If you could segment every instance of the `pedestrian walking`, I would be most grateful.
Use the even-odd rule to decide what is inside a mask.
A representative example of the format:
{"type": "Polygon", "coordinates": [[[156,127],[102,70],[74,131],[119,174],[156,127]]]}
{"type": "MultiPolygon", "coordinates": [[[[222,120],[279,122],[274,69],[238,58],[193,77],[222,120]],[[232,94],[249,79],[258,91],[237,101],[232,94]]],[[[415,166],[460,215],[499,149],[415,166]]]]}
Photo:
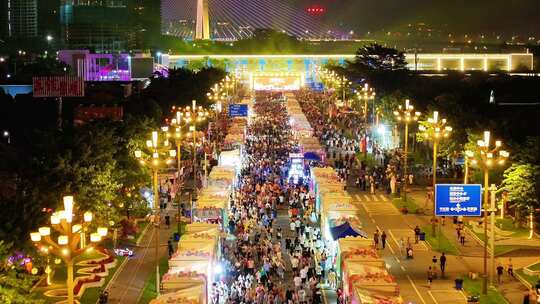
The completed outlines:
{"type": "Polygon", "coordinates": [[[436,256],[433,256],[432,259],[432,270],[434,274],[434,278],[436,278],[437,274],[436,271],[438,264],[438,260],[436,256]]]}
{"type": "Polygon", "coordinates": [[[398,244],[400,253],[400,256],[403,256],[403,250],[405,247],[405,243],[403,237],[401,237],[398,244]]]}
{"type": "Polygon", "coordinates": [[[168,253],[169,259],[171,258],[174,253],[174,250],[171,239],[170,238],[167,242],[168,249],[168,253]]]}
{"type": "Polygon", "coordinates": [[[444,277],[445,272],[446,268],[446,263],[447,259],[444,252],[443,252],[439,259],[440,263],[441,277],[444,277]]]}
{"type": "Polygon", "coordinates": [[[523,301],[522,303],[525,304],[530,304],[530,297],[531,293],[530,290],[526,290],[528,291],[524,292],[523,301]]]}
{"type": "Polygon", "coordinates": [[[381,239],[382,249],[385,249],[387,236],[384,230],[381,235],[381,239]]]}
{"type": "Polygon", "coordinates": [[[374,248],[377,249],[378,249],[379,239],[379,233],[377,229],[374,233],[373,239],[374,243],[374,248]]]}
{"type": "Polygon", "coordinates": [[[498,284],[501,284],[502,282],[502,276],[504,272],[504,268],[500,262],[496,269],[497,271],[497,276],[498,284]]]}
{"type": "Polygon", "coordinates": [[[168,229],[170,229],[170,217],[171,216],[167,215],[165,217],[165,223],[168,229]]]}
{"type": "Polygon", "coordinates": [[[427,273],[428,288],[431,288],[431,286],[434,276],[434,274],[431,266],[429,266],[427,273]]]}
{"type": "Polygon", "coordinates": [[[460,238],[460,242],[462,246],[465,246],[465,235],[463,234],[461,234],[460,238]]]}
{"type": "Polygon", "coordinates": [[[414,228],[415,238],[415,243],[418,244],[419,242],[419,238],[421,230],[420,229],[418,225],[414,228]]]}
{"type": "Polygon", "coordinates": [[[507,272],[509,276],[514,277],[513,269],[512,258],[509,258],[508,261],[507,272]]]}

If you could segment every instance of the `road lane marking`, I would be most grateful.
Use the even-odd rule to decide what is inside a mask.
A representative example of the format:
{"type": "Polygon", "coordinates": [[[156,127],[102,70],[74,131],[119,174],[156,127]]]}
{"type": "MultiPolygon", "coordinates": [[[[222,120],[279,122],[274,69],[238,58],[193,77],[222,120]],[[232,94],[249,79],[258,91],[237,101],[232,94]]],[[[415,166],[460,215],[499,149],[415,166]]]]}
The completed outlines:
{"type": "Polygon", "coordinates": [[[412,279],[411,279],[409,275],[407,275],[407,278],[411,284],[413,288],[419,297],[422,302],[422,303],[427,304],[423,297],[421,295],[415,284],[412,279]]]}
{"type": "Polygon", "coordinates": [[[431,291],[432,290],[428,290],[428,293],[432,299],[436,304],[438,304],[438,302],[434,296],[433,295],[431,291]]]}

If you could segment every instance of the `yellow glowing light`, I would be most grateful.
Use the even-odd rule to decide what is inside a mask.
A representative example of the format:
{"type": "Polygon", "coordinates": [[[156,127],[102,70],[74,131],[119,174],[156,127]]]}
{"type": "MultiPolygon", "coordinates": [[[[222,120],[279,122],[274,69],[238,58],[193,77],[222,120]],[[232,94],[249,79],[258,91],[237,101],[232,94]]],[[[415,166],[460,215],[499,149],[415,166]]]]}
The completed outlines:
{"type": "Polygon", "coordinates": [[[58,238],[58,244],[61,245],[67,245],[69,240],[68,237],[69,236],[64,235],[60,235],[58,238]]]}
{"type": "Polygon", "coordinates": [[[97,232],[101,237],[105,237],[106,236],[108,232],[108,228],[106,227],[99,227],[97,228],[97,232]]]}
{"type": "Polygon", "coordinates": [[[93,215],[90,211],[86,211],[88,212],[85,212],[83,218],[84,216],[84,221],[87,222],[91,222],[93,217],[93,215]]]}
{"type": "Polygon", "coordinates": [[[41,234],[38,232],[32,232],[31,234],[30,232],[31,239],[33,242],[37,242],[41,241],[41,234]]]}
{"type": "Polygon", "coordinates": [[[60,223],[60,218],[57,213],[53,213],[55,214],[51,215],[51,223],[52,225],[56,225],[60,223]]]}
{"type": "Polygon", "coordinates": [[[40,227],[38,230],[40,235],[43,236],[49,236],[51,232],[51,231],[50,227],[40,227]]]}
{"type": "Polygon", "coordinates": [[[102,241],[101,240],[101,235],[98,233],[92,233],[90,236],[90,241],[94,243],[102,241]]]}

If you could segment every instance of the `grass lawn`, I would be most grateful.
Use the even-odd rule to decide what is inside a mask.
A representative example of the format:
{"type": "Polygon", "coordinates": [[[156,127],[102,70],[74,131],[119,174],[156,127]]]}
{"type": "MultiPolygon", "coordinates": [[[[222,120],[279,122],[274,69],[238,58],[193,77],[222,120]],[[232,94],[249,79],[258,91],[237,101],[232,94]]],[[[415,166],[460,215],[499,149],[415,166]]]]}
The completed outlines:
{"type": "Polygon", "coordinates": [[[111,279],[122,263],[122,262],[127,258],[122,256],[118,256],[116,257],[117,261],[116,267],[109,269],[109,274],[105,279],[105,281],[102,287],[91,288],[87,289],[81,298],[81,303],[93,303],[97,302],[98,299],[100,294],[101,289],[107,286],[108,283],[111,279]]]}
{"type": "Polygon", "coordinates": [[[540,271],[540,262],[539,262],[535,264],[534,264],[529,267],[528,268],[533,271],[540,271]]]}
{"type": "Polygon", "coordinates": [[[520,276],[533,286],[540,280],[540,277],[536,276],[531,276],[524,273],[523,269],[519,269],[515,271],[520,276]]]}
{"type": "Polygon", "coordinates": [[[515,227],[515,225],[512,218],[505,218],[503,219],[497,219],[496,222],[496,226],[503,230],[507,231],[511,231],[515,232],[510,236],[515,237],[527,237],[529,234],[529,229],[520,227],[515,227]]]}
{"type": "MultiPolygon", "coordinates": [[[[144,287],[141,298],[139,299],[138,304],[147,304],[153,299],[157,297],[157,294],[155,286],[156,285],[155,270],[150,276],[147,280],[144,287]]],[[[168,256],[165,256],[160,259],[159,263],[160,271],[160,278],[168,271],[168,256]]]]}
{"type": "Polygon", "coordinates": [[[480,295],[480,304],[508,304],[508,301],[501,295],[497,289],[493,288],[488,288],[488,294],[484,296],[481,293],[482,280],[478,279],[472,280],[466,276],[462,276],[464,281],[463,285],[465,292],[469,295],[480,295]]]}
{"type": "Polygon", "coordinates": [[[432,231],[432,225],[427,225],[422,227],[422,231],[426,233],[426,240],[430,245],[432,249],[439,252],[443,252],[450,255],[458,255],[460,254],[459,250],[442,232],[437,234],[436,236],[433,236],[432,231]]]}
{"type": "Polygon", "coordinates": [[[393,198],[393,201],[397,208],[400,210],[405,207],[408,211],[408,213],[415,214],[416,214],[418,209],[421,209],[416,203],[413,199],[408,196],[406,201],[405,202],[402,198],[398,197],[393,198]]]}
{"type": "MultiPolygon", "coordinates": [[[[65,282],[67,278],[67,269],[64,264],[54,265],[54,273],[51,281],[55,284],[61,284],[65,287],[65,282]]],[[[81,299],[81,303],[95,303],[98,299],[101,288],[91,288],[86,290],[81,299]]],[[[59,302],[59,298],[53,298],[47,297],[42,294],[51,288],[38,288],[36,291],[40,299],[44,299],[45,303],[46,304],[59,302]]],[[[80,256],[75,260],[75,264],[81,261],[96,258],[102,257],[102,255],[97,254],[96,251],[91,251],[80,256]]],[[[102,286],[105,287],[125,257],[117,257],[117,267],[110,269],[109,274],[105,279],[105,284],[102,286]]],[[[83,275],[76,273],[78,269],[83,268],[83,267],[75,265],[74,268],[74,277],[76,278],[83,275]]]]}
{"type": "MultiPolygon", "coordinates": [[[[503,255],[520,248],[520,246],[514,245],[495,245],[495,255],[498,256],[503,255]]],[[[528,235],[528,230],[523,231],[520,227],[519,229],[513,228],[513,223],[511,226],[516,232],[510,236],[513,237],[524,237],[528,235]]],[[[484,233],[480,232],[474,231],[470,224],[466,223],[465,225],[480,239],[483,245],[484,239],[484,233]]],[[[499,222],[505,223],[503,227],[509,227],[508,222],[512,223],[512,219],[504,219],[502,220],[498,219],[496,225],[500,227],[499,222]]],[[[506,228],[502,230],[507,230],[506,228]]]]}
{"type": "Polygon", "coordinates": [[[136,242],[142,234],[147,226],[149,225],[149,222],[147,221],[139,221],[137,224],[137,233],[136,233],[134,238],[134,242],[136,242]]]}

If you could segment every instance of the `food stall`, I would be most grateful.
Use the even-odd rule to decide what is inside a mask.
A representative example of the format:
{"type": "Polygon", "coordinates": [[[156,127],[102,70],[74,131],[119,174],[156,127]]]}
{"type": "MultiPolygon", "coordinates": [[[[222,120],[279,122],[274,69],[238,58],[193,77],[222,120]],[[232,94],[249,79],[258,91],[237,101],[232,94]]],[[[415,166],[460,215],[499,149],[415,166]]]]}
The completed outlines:
{"type": "Polygon", "coordinates": [[[385,267],[381,267],[370,265],[359,260],[352,260],[346,259],[343,263],[343,275],[342,277],[344,294],[348,297],[351,297],[353,292],[354,286],[356,283],[364,289],[374,293],[375,294],[383,294],[397,296],[399,295],[399,288],[394,277],[389,273],[385,267]]]}
{"type": "Polygon", "coordinates": [[[227,220],[229,203],[230,191],[229,191],[215,187],[204,188],[199,195],[193,209],[193,216],[194,222],[206,222],[221,225],[222,228],[228,224],[228,218],[227,220]]]}
{"type": "Polygon", "coordinates": [[[375,292],[367,290],[360,285],[355,283],[353,286],[353,291],[350,300],[350,304],[400,304],[404,303],[402,297],[391,294],[387,294],[379,292],[375,292]]]}
{"type": "Polygon", "coordinates": [[[214,166],[209,174],[207,186],[210,187],[220,188],[224,190],[231,191],[232,187],[235,182],[236,173],[236,169],[232,166],[214,166]]]}
{"type": "MultiPolygon", "coordinates": [[[[327,202],[323,200],[322,203],[320,215],[321,219],[321,228],[323,240],[327,242],[335,241],[330,232],[331,228],[335,226],[336,220],[343,220],[349,217],[353,219],[351,224],[359,224],[359,220],[354,220],[359,212],[359,208],[349,202],[336,200],[327,202]]],[[[362,228],[355,225],[356,230],[362,228]]],[[[344,225],[344,220],[339,223],[344,225]]]]}
{"type": "Polygon", "coordinates": [[[161,294],[159,297],[150,301],[150,304],[206,304],[206,288],[205,283],[201,282],[193,281],[186,281],[184,285],[178,291],[161,294]]]}
{"type": "Polygon", "coordinates": [[[218,162],[219,166],[230,166],[235,167],[238,171],[241,166],[241,153],[240,149],[236,149],[234,150],[226,151],[222,151],[219,156],[219,160],[218,162]]]}
{"type": "Polygon", "coordinates": [[[343,274],[342,270],[343,266],[343,261],[349,259],[353,259],[357,261],[364,261],[371,264],[376,263],[381,265],[385,265],[383,259],[379,255],[376,249],[373,248],[373,240],[360,237],[345,237],[347,238],[342,238],[337,241],[337,253],[335,257],[334,264],[337,265],[338,270],[337,273],[343,278],[343,274]]]}

